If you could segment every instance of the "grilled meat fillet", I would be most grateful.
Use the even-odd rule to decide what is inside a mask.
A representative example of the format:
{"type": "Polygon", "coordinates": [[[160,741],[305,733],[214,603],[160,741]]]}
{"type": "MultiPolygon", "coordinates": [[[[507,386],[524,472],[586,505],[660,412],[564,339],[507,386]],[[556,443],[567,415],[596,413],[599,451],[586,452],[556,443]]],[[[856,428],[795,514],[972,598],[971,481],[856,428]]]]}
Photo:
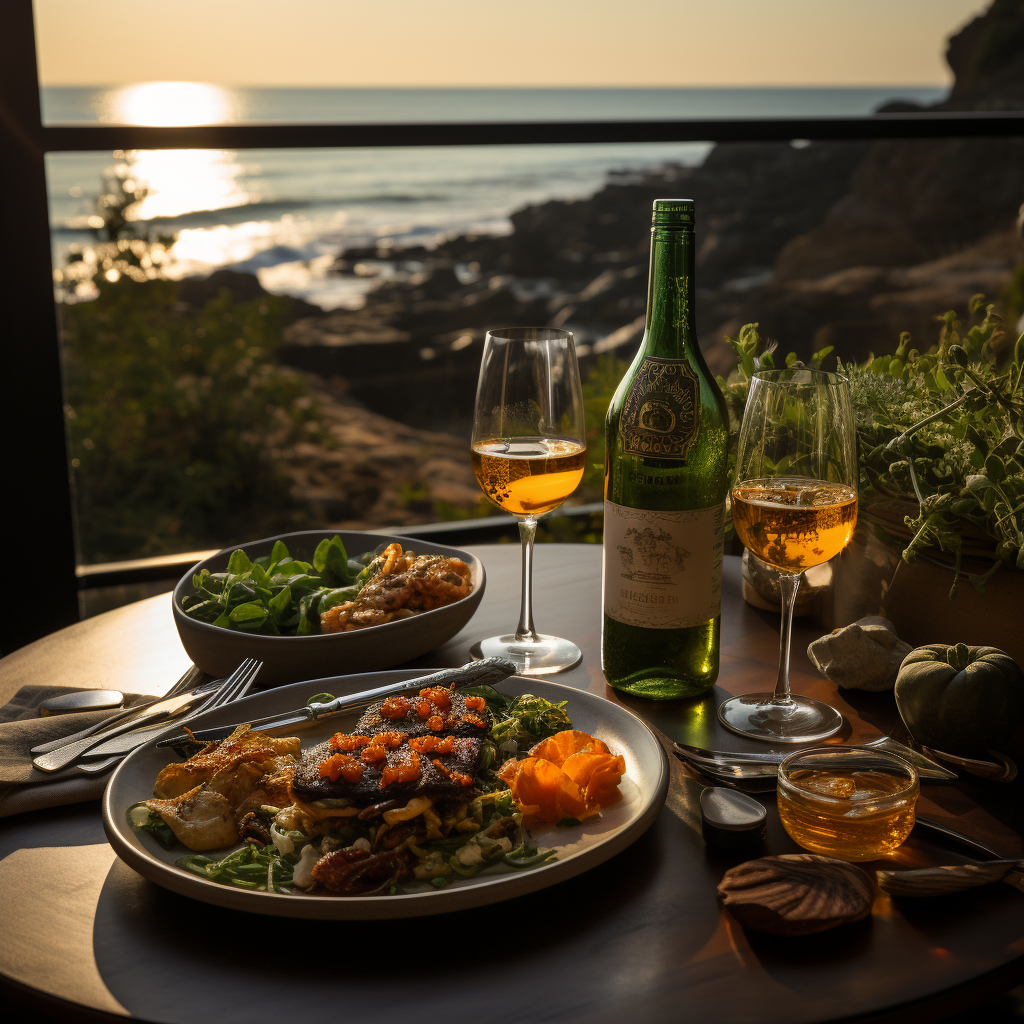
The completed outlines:
{"type": "Polygon", "coordinates": [[[292,780],[292,795],[307,803],[327,799],[350,799],[365,806],[386,799],[406,799],[421,795],[436,800],[463,800],[472,793],[481,757],[483,740],[492,722],[481,701],[445,688],[424,689],[418,696],[392,698],[369,707],[351,733],[341,733],[305,752],[292,780]]]}

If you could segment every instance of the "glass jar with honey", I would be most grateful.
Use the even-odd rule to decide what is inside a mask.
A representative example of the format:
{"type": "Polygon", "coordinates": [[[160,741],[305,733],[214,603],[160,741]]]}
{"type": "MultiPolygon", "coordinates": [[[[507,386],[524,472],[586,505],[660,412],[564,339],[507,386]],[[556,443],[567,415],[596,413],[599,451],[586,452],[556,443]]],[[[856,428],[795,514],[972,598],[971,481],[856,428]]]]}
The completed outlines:
{"type": "Polygon", "coordinates": [[[822,746],[796,752],[781,762],[778,775],[778,804],[781,819],[786,830],[797,843],[811,852],[851,861],[870,860],[886,856],[902,844],[908,836],[915,822],[915,806],[919,793],[918,773],[909,762],[888,752],[848,746],[822,746]]]}

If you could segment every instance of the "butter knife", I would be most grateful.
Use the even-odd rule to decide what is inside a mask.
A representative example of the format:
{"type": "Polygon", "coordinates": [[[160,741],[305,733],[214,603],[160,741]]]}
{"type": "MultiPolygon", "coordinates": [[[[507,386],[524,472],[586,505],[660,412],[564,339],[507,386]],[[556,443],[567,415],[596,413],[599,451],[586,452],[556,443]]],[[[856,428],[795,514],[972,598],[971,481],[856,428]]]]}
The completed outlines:
{"type": "MultiPolygon", "coordinates": [[[[428,675],[337,698],[329,702],[310,704],[292,711],[250,721],[252,728],[266,731],[282,728],[307,726],[320,720],[364,710],[374,703],[390,696],[431,686],[441,686],[453,689],[495,684],[515,674],[516,668],[510,661],[498,658],[488,658],[456,668],[445,669],[428,675]]],[[[173,747],[182,752],[229,736],[243,722],[164,738],[155,745],[159,748],[173,747]]]]}

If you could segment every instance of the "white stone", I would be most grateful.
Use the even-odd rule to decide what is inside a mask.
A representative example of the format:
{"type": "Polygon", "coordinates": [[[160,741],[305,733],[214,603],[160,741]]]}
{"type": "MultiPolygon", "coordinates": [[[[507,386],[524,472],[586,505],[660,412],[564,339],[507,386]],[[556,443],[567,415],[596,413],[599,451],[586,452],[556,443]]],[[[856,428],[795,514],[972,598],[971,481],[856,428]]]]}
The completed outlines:
{"type": "Polygon", "coordinates": [[[841,687],[877,692],[893,688],[902,662],[912,647],[897,637],[893,624],[881,616],[868,616],[818,639],[810,644],[807,650],[810,660],[823,675],[841,687]]]}

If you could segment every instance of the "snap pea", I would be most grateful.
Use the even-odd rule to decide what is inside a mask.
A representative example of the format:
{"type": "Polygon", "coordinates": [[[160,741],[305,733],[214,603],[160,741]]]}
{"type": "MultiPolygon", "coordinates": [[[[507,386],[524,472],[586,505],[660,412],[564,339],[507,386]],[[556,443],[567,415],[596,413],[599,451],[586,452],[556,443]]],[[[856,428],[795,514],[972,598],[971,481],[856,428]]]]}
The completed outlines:
{"type": "Polygon", "coordinates": [[[524,843],[515,849],[503,855],[501,859],[507,864],[515,868],[526,868],[539,865],[557,855],[557,850],[553,849],[541,850],[529,847],[524,843]]]}

